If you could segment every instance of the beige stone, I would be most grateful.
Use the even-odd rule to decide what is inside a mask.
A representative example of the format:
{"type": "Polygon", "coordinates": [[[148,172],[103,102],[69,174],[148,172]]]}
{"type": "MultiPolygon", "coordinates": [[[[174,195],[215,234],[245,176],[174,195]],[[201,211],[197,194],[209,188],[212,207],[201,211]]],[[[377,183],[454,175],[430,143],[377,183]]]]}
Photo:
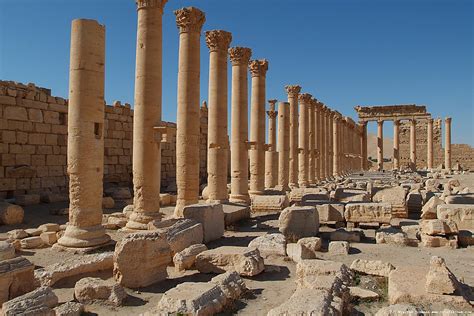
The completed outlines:
{"type": "Polygon", "coordinates": [[[426,277],[426,281],[425,288],[428,293],[439,294],[454,294],[457,290],[459,293],[459,282],[451,271],[447,267],[444,259],[437,256],[433,256],[430,260],[430,268],[426,277]]]}
{"type": "Polygon", "coordinates": [[[422,312],[422,309],[415,307],[417,306],[406,304],[395,304],[393,305],[387,306],[382,308],[377,311],[376,316],[390,316],[405,315],[403,314],[410,315],[417,315],[422,312]]]}
{"type": "Polygon", "coordinates": [[[171,254],[171,250],[166,238],[166,233],[158,231],[133,233],[126,236],[116,245],[114,255],[114,267],[113,269],[114,279],[123,286],[132,288],[143,287],[150,285],[165,279],[167,276],[166,266],[172,261],[171,254]]]}
{"type": "Polygon", "coordinates": [[[358,287],[352,286],[350,287],[349,288],[351,297],[356,298],[361,301],[371,301],[378,300],[379,298],[379,294],[373,291],[372,291],[358,287]]]}
{"type": "Polygon", "coordinates": [[[54,308],[54,310],[55,316],[81,316],[84,312],[84,306],[82,303],[74,302],[70,301],[72,302],[67,302],[60,305],[54,308]]]}
{"type": "Polygon", "coordinates": [[[10,204],[6,202],[1,202],[0,200],[0,224],[8,225],[12,225],[21,224],[23,221],[24,215],[24,211],[22,207],[17,205],[10,204]]]}
{"type": "Polygon", "coordinates": [[[266,212],[281,211],[289,206],[289,201],[287,195],[253,195],[251,198],[251,211],[255,213],[258,212],[266,212]]]}
{"type": "Polygon", "coordinates": [[[197,222],[202,224],[203,232],[203,239],[205,243],[218,239],[222,237],[224,233],[224,214],[222,204],[216,203],[211,204],[201,204],[189,205],[183,208],[183,217],[187,219],[191,219],[197,222]]]}
{"type": "Polygon", "coordinates": [[[28,237],[20,240],[20,244],[22,249],[31,249],[40,248],[44,246],[45,246],[45,242],[43,240],[40,236],[37,236],[33,237],[28,237]]]}
{"type": "Polygon", "coordinates": [[[376,237],[375,235],[376,243],[379,244],[386,244],[393,245],[404,246],[408,245],[409,242],[408,237],[406,233],[400,230],[390,228],[388,229],[381,229],[376,232],[376,237]]]}
{"type": "Polygon", "coordinates": [[[243,294],[248,290],[244,281],[236,271],[230,271],[217,275],[216,277],[212,278],[210,282],[219,286],[224,293],[228,300],[236,300],[240,298],[242,294],[243,294]]]}
{"type": "Polygon", "coordinates": [[[0,241],[0,261],[11,259],[15,257],[15,248],[11,243],[4,241],[0,241]]]}
{"type": "Polygon", "coordinates": [[[355,259],[352,263],[350,267],[353,270],[359,273],[370,275],[380,276],[384,277],[388,277],[390,272],[396,268],[390,263],[376,260],[355,259]]]}
{"type": "Polygon", "coordinates": [[[406,197],[407,193],[405,189],[400,186],[395,186],[397,187],[385,188],[377,191],[372,198],[372,202],[378,202],[387,203],[391,204],[392,209],[392,213],[396,213],[397,217],[401,217],[405,218],[408,217],[408,211],[406,203],[406,197]]]}
{"type": "Polygon", "coordinates": [[[39,230],[42,232],[56,232],[60,230],[60,228],[59,224],[53,223],[47,223],[39,226],[38,229],[39,230]]]}
{"type": "Polygon", "coordinates": [[[334,196],[334,200],[338,201],[339,202],[349,203],[354,202],[370,202],[370,195],[364,190],[362,190],[348,189],[339,188],[335,191],[334,196]]]}
{"type": "Polygon", "coordinates": [[[86,277],[88,278],[83,278],[76,282],[74,288],[74,295],[75,299],[81,303],[92,303],[98,301],[104,302],[116,306],[121,306],[123,302],[127,295],[123,287],[119,284],[117,284],[112,281],[105,281],[99,278],[86,277]]]}
{"type": "Polygon", "coordinates": [[[361,238],[361,235],[363,235],[363,231],[357,230],[349,231],[343,228],[339,228],[330,233],[330,240],[333,241],[341,241],[356,242],[360,242],[361,238]]]}
{"type": "Polygon", "coordinates": [[[171,201],[171,195],[167,193],[161,193],[160,196],[160,206],[170,206],[172,204],[171,201]]]}
{"type": "Polygon", "coordinates": [[[34,265],[24,257],[17,257],[0,261],[0,304],[31,291],[35,288],[33,270],[34,272],[34,265]]]}
{"type": "Polygon", "coordinates": [[[305,206],[301,207],[292,206],[287,208],[280,214],[279,219],[279,231],[285,235],[288,239],[293,240],[298,239],[304,237],[312,237],[316,235],[319,231],[319,221],[318,214],[314,207],[309,206],[305,206]]]}
{"type": "Polygon", "coordinates": [[[268,100],[270,107],[268,111],[266,112],[268,116],[268,144],[266,145],[265,160],[265,188],[275,188],[278,183],[278,158],[276,135],[276,120],[278,113],[275,109],[275,105],[278,100],[268,100]]]}
{"type": "Polygon", "coordinates": [[[422,233],[420,237],[421,239],[421,245],[425,247],[448,247],[454,249],[458,248],[458,238],[456,235],[450,236],[444,237],[446,236],[433,236],[422,233]]]}
{"type": "Polygon", "coordinates": [[[348,255],[350,247],[348,242],[346,241],[331,241],[329,244],[328,251],[330,254],[335,255],[348,255]]]}
{"type": "Polygon", "coordinates": [[[456,223],[458,229],[465,229],[470,230],[474,229],[474,205],[462,204],[447,204],[443,205],[437,205],[437,219],[446,219],[451,220],[456,223]]]}
{"type": "MultiPolygon", "coordinates": [[[[181,251],[187,248],[192,245],[197,244],[203,243],[203,225],[193,220],[187,219],[180,219],[176,221],[173,221],[167,226],[158,227],[154,228],[150,227],[150,229],[158,229],[163,228],[166,233],[167,241],[173,254],[181,251]]],[[[160,222],[166,225],[164,222],[160,222]]]]}
{"type": "Polygon", "coordinates": [[[252,240],[248,245],[249,248],[255,248],[259,250],[260,254],[264,257],[272,255],[281,256],[286,256],[286,240],[284,234],[272,233],[270,234],[266,234],[258,237],[252,240]]]}
{"type": "Polygon", "coordinates": [[[264,261],[259,252],[256,248],[239,247],[231,246],[223,246],[221,247],[205,251],[197,255],[195,265],[198,270],[202,273],[221,273],[234,270],[243,276],[253,276],[261,273],[264,269],[264,261]]]}
{"type": "Polygon", "coordinates": [[[8,231],[7,234],[8,238],[11,239],[22,239],[28,237],[28,233],[25,230],[21,229],[13,229],[15,230],[8,231]]]}
{"type": "Polygon", "coordinates": [[[235,224],[239,222],[240,221],[245,220],[250,218],[250,208],[249,206],[236,203],[237,204],[225,204],[223,205],[224,217],[225,226],[227,227],[235,224]]]}
{"type": "Polygon", "coordinates": [[[298,185],[298,124],[298,96],[301,90],[301,87],[297,85],[287,85],[285,87],[288,97],[288,102],[290,107],[289,138],[289,186],[294,187],[298,185]]]}
{"type": "Polygon", "coordinates": [[[48,287],[40,287],[30,292],[3,303],[2,307],[2,311],[3,315],[7,316],[14,315],[37,315],[41,316],[46,315],[54,315],[54,312],[52,310],[58,303],[58,297],[54,293],[52,289],[48,287]]]}
{"type": "Polygon", "coordinates": [[[316,259],[316,253],[320,251],[322,242],[320,238],[316,237],[307,237],[299,239],[297,243],[293,243],[287,244],[287,251],[288,255],[293,261],[298,262],[304,259],[316,259]]]}
{"type": "Polygon", "coordinates": [[[445,121],[445,149],[444,165],[446,170],[451,170],[452,168],[451,161],[452,163],[451,154],[451,124],[452,118],[446,116],[445,121]]]}
{"type": "Polygon", "coordinates": [[[52,245],[56,243],[58,238],[56,232],[43,232],[45,233],[41,233],[40,237],[44,243],[44,244],[48,245],[52,245]]]}
{"type": "Polygon", "coordinates": [[[345,213],[344,213],[346,221],[351,222],[368,222],[385,223],[389,224],[392,217],[391,214],[391,205],[388,203],[350,203],[345,205],[345,213]]]}
{"type": "Polygon", "coordinates": [[[421,212],[422,212],[420,217],[423,219],[436,219],[437,217],[437,205],[441,205],[446,203],[438,197],[436,196],[432,196],[425,204],[422,208],[421,212]]]}
{"type": "Polygon", "coordinates": [[[193,267],[196,259],[196,256],[200,253],[207,250],[206,245],[202,244],[195,244],[197,245],[192,245],[185,249],[177,253],[173,257],[173,261],[176,271],[182,271],[190,269],[193,267]]]}
{"type": "Polygon", "coordinates": [[[309,108],[312,96],[308,93],[304,93],[299,95],[299,120],[298,124],[299,128],[298,133],[298,183],[299,187],[305,187],[309,185],[309,108]]]}
{"type": "Polygon", "coordinates": [[[25,229],[25,231],[28,235],[28,236],[32,237],[33,236],[37,236],[41,235],[41,234],[43,231],[37,228],[32,228],[28,229],[25,229]]]}
{"type": "Polygon", "coordinates": [[[289,190],[289,172],[290,136],[290,104],[287,102],[279,102],[278,113],[278,140],[277,138],[278,146],[278,188],[283,191],[289,190]]]}
{"type": "Polygon", "coordinates": [[[421,232],[428,235],[440,235],[444,236],[448,235],[457,234],[458,230],[456,223],[451,220],[429,219],[431,220],[424,220],[420,221],[421,232]]]}
{"type": "Polygon", "coordinates": [[[318,212],[319,218],[321,224],[325,224],[335,222],[344,222],[344,204],[338,203],[314,202],[316,203],[305,202],[304,205],[311,205],[316,207],[316,211],[318,212]]]}

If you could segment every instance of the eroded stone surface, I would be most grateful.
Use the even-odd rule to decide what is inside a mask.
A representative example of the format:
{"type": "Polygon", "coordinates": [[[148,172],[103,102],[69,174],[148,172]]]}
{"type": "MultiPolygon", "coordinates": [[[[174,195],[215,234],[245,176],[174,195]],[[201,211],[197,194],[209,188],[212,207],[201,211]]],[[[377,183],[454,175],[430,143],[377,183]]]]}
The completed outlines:
{"type": "Polygon", "coordinates": [[[319,231],[319,219],[317,211],[316,213],[315,207],[309,206],[297,207],[299,206],[287,207],[280,215],[279,218],[279,231],[283,234],[289,239],[296,240],[303,237],[311,237],[316,235],[319,231]]]}
{"type": "Polygon", "coordinates": [[[329,244],[328,252],[331,254],[336,255],[345,255],[349,254],[349,251],[350,247],[348,242],[346,241],[331,241],[329,244]]]}
{"type": "Polygon", "coordinates": [[[289,201],[286,195],[252,195],[251,198],[251,208],[252,212],[262,212],[281,211],[285,209],[285,208],[289,206],[289,201]]]}
{"type": "Polygon", "coordinates": [[[74,302],[70,301],[72,302],[67,302],[60,305],[54,308],[54,310],[55,316],[81,316],[84,311],[84,306],[82,303],[74,302]]]}
{"type": "Polygon", "coordinates": [[[203,232],[203,238],[204,244],[214,240],[218,239],[222,237],[224,233],[225,220],[224,219],[224,213],[222,208],[222,204],[216,203],[211,204],[197,204],[185,206],[183,210],[183,217],[187,219],[191,219],[197,222],[202,224],[203,232]]]}
{"type": "Polygon", "coordinates": [[[105,281],[99,278],[87,277],[89,278],[83,278],[77,282],[74,287],[74,295],[75,299],[82,303],[91,303],[97,301],[102,301],[111,304],[115,306],[120,306],[123,302],[127,295],[123,287],[116,283],[109,281],[105,281]]]}
{"type": "Polygon", "coordinates": [[[350,267],[351,269],[360,273],[379,276],[388,277],[389,273],[396,268],[391,263],[378,260],[373,260],[355,259],[352,263],[350,267]]]}
{"type": "Polygon", "coordinates": [[[436,219],[437,217],[437,205],[441,205],[446,203],[438,197],[433,195],[423,207],[421,212],[421,218],[424,219],[436,219]]]}
{"type": "Polygon", "coordinates": [[[17,257],[1,261],[0,262],[0,304],[18,296],[22,295],[34,289],[34,266],[28,259],[21,257],[17,257]]]}
{"type": "Polygon", "coordinates": [[[54,312],[52,310],[58,303],[58,297],[54,293],[50,287],[41,287],[37,289],[8,301],[2,304],[2,311],[5,316],[22,315],[54,315],[54,312]]]}
{"type": "Polygon", "coordinates": [[[345,213],[344,213],[346,221],[360,223],[360,222],[369,223],[384,223],[389,224],[392,217],[391,210],[391,205],[388,203],[350,203],[345,205],[345,213]]]}
{"type": "Polygon", "coordinates": [[[426,285],[425,285],[427,293],[440,294],[452,294],[459,290],[459,282],[451,271],[447,267],[444,259],[437,256],[433,256],[430,260],[430,268],[426,277],[426,285]]]}
{"type": "Polygon", "coordinates": [[[446,219],[454,221],[459,229],[474,229],[474,205],[464,204],[445,204],[437,206],[437,219],[446,219]]]}
{"type": "Polygon", "coordinates": [[[197,245],[192,245],[185,249],[177,253],[173,256],[173,262],[175,267],[177,271],[181,271],[189,269],[191,269],[194,265],[196,258],[197,255],[202,252],[207,250],[207,249],[206,245],[202,244],[195,244],[197,245]]]}
{"type": "Polygon", "coordinates": [[[266,234],[258,237],[254,239],[249,243],[248,247],[253,248],[257,248],[262,256],[267,256],[271,255],[284,256],[286,255],[286,239],[283,234],[275,233],[270,234],[266,234]]]}
{"type": "Polygon", "coordinates": [[[221,273],[234,270],[243,276],[253,276],[261,273],[264,269],[264,261],[259,252],[256,248],[239,247],[229,246],[223,246],[221,247],[205,251],[197,255],[195,265],[198,270],[203,273],[221,273]]]}
{"type": "Polygon", "coordinates": [[[15,257],[15,248],[11,243],[4,241],[0,241],[0,261],[11,259],[15,257]]]}
{"type": "Polygon", "coordinates": [[[428,235],[440,235],[444,236],[448,235],[457,234],[458,230],[457,226],[455,222],[451,220],[432,219],[430,220],[424,220],[420,221],[421,232],[428,235]]]}

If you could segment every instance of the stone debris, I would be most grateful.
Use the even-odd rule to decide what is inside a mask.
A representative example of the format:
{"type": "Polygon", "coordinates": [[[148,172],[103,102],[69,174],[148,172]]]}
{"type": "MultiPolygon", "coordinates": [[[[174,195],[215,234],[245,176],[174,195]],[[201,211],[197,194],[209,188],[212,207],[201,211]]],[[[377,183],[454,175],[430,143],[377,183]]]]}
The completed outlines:
{"type": "Polygon", "coordinates": [[[316,253],[320,251],[322,242],[320,238],[316,237],[307,237],[305,238],[299,239],[297,243],[291,243],[287,244],[287,252],[288,256],[295,262],[299,262],[300,260],[307,259],[316,259],[316,253]]]}
{"type": "Polygon", "coordinates": [[[420,228],[422,233],[433,236],[438,235],[444,236],[458,234],[458,230],[457,226],[455,222],[451,220],[435,219],[425,220],[420,221],[420,228]]]}
{"type": "Polygon", "coordinates": [[[222,204],[216,203],[211,204],[197,204],[185,206],[183,210],[183,217],[187,219],[191,219],[197,222],[202,224],[203,234],[203,242],[206,243],[220,238],[223,236],[225,228],[224,214],[222,204]]]}
{"type": "Polygon", "coordinates": [[[39,230],[42,232],[56,232],[60,230],[60,225],[55,223],[47,223],[39,226],[38,229],[39,230]]]}
{"type": "Polygon", "coordinates": [[[279,231],[286,236],[287,239],[295,241],[300,238],[307,237],[312,237],[318,234],[319,230],[319,218],[317,213],[315,207],[309,206],[292,206],[294,207],[289,207],[282,211],[279,217],[279,231]]]}
{"type": "Polygon", "coordinates": [[[171,204],[171,195],[168,193],[163,193],[161,194],[160,195],[160,206],[164,207],[166,206],[170,206],[171,204]]]}
{"type": "Polygon", "coordinates": [[[15,257],[15,248],[11,243],[4,241],[0,241],[0,261],[11,259],[15,257]]]}
{"type": "Polygon", "coordinates": [[[289,206],[289,201],[287,195],[252,195],[251,198],[251,211],[255,213],[260,212],[270,212],[281,211],[289,206]]]}
{"type": "Polygon", "coordinates": [[[330,254],[335,255],[348,255],[349,253],[350,245],[349,247],[349,242],[345,241],[331,241],[329,244],[328,251],[330,254]]]}
{"type": "Polygon", "coordinates": [[[464,204],[446,204],[442,205],[437,205],[437,219],[443,219],[450,220],[456,223],[458,229],[474,230],[474,205],[464,204]]]}
{"type": "Polygon", "coordinates": [[[163,280],[167,277],[167,266],[172,260],[170,247],[168,243],[166,233],[161,231],[143,232],[133,233],[126,236],[116,245],[113,260],[113,271],[114,279],[123,286],[133,288],[144,287],[163,280]]]}
{"type": "Polygon", "coordinates": [[[62,279],[79,275],[84,275],[88,273],[94,273],[99,271],[112,270],[113,268],[113,252],[106,252],[104,253],[83,255],[79,257],[75,256],[60,262],[38,269],[34,271],[34,277],[38,283],[44,286],[52,286],[62,279]]]}
{"type": "Polygon", "coordinates": [[[45,245],[49,245],[50,246],[56,243],[58,239],[57,233],[55,232],[44,232],[39,236],[45,245]]]}
{"type": "Polygon", "coordinates": [[[20,224],[23,222],[24,216],[24,211],[22,207],[18,205],[10,204],[9,203],[0,201],[0,224],[9,225],[13,225],[20,224]]]}
{"type": "Polygon", "coordinates": [[[254,248],[258,249],[261,255],[265,257],[272,255],[281,256],[286,256],[286,239],[284,235],[279,233],[273,233],[269,234],[266,234],[258,237],[252,240],[248,245],[249,248],[254,248]]]}
{"type": "Polygon", "coordinates": [[[458,237],[457,235],[447,236],[448,237],[442,236],[433,236],[425,234],[421,234],[420,238],[421,240],[421,245],[425,247],[448,247],[454,249],[458,248],[458,237]]]}
{"type": "Polygon", "coordinates": [[[173,220],[158,221],[150,222],[148,226],[150,230],[163,230],[166,234],[166,238],[171,250],[173,254],[181,251],[185,249],[194,244],[199,244],[203,243],[203,226],[202,224],[190,219],[171,219],[173,220]]]}
{"type": "Polygon", "coordinates": [[[173,257],[173,262],[175,267],[177,271],[182,271],[190,269],[194,267],[196,256],[200,253],[209,249],[203,244],[196,244],[191,246],[177,253],[173,257]]]}
{"type": "Polygon", "coordinates": [[[345,212],[344,214],[346,221],[351,222],[358,223],[362,222],[367,223],[382,223],[389,224],[392,217],[391,210],[391,205],[388,203],[350,203],[345,205],[345,212]]]}
{"type": "Polygon", "coordinates": [[[328,224],[336,222],[344,222],[344,204],[340,203],[332,202],[316,202],[310,201],[312,202],[305,202],[304,205],[307,206],[313,206],[315,207],[319,217],[320,224],[328,224]]]}
{"type": "Polygon", "coordinates": [[[361,237],[364,235],[363,231],[359,229],[347,230],[343,228],[339,228],[330,233],[330,240],[333,241],[342,241],[355,242],[359,242],[361,241],[361,237]]]}
{"type": "Polygon", "coordinates": [[[31,228],[29,229],[25,229],[25,231],[28,235],[30,237],[36,236],[40,236],[42,232],[43,231],[37,228],[31,228]]]}
{"type": "Polygon", "coordinates": [[[127,295],[123,287],[119,284],[109,281],[105,281],[99,278],[86,277],[81,279],[75,284],[74,289],[74,298],[79,302],[85,304],[92,303],[96,301],[102,301],[115,306],[121,306],[127,295]]]}
{"type": "Polygon", "coordinates": [[[301,203],[305,204],[304,203],[311,200],[312,201],[318,200],[329,201],[329,198],[328,193],[325,189],[319,188],[294,188],[290,191],[289,196],[289,202],[298,204],[301,203]]]}
{"type": "Polygon", "coordinates": [[[55,316],[81,316],[84,312],[84,306],[82,303],[74,302],[70,301],[72,302],[67,302],[60,305],[54,308],[54,310],[55,316]]]}
{"type": "Polygon", "coordinates": [[[372,200],[373,202],[390,203],[392,212],[392,217],[399,217],[406,218],[408,215],[408,211],[407,207],[406,198],[407,192],[403,187],[399,186],[394,186],[396,187],[384,188],[379,190],[373,195],[372,200]]]}
{"type": "Polygon", "coordinates": [[[437,209],[438,205],[441,205],[446,203],[438,197],[437,196],[433,196],[426,202],[422,208],[421,212],[421,219],[436,219],[437,217],[437,209]]]}
{"type": "Polygon", "coordinates": [[[34,289],[34,266],[28,259],[21,257],[12,258],[0,261],[0,304],[1,304],[11,299],[24,294],[34,289]]]}
{"type": "Polygon", "coordinates": [[[225,226],[227,227],[234,224],[238,223],[240,221],[250,218],[250,208],[249,206],[237,205],[224,205],[223,208],[224,214],[224,218],[225,226]]]}
{"type": "Polygon", "coordinates": [[[459,282],[451,271],[447,267],[444,259],[437,256],[433,256],[430,260],[430,268],[428,273],[426,277],[426,283],[425,288],[428,293],[439,294],[453,294],[457,291],[459,292],[460,285],[459,282]]]}
{"type": "Polygon", "coordinates": [[[359,273],[370,275],[380,276],[384,277],[388,277],[390,272],[396,268],[389,262],[383,262],[379,260],[373,260],[355,259],[352,263],[350,267],[353,270],[359,273]]]}
{"type": "Polygon", "coordinates": [[[335,191],[333,199],[336,201],[345,203],[358,202],[369,202],[371,201],[369,193],[367,191],[363,190],[349,189],[339,188],[335,191]]]}
{"type": "Polygon", "coordinates": [[[385,228],[379,229],[376,233],[375,239],[377,244],[384,244],[402,246],[407,246],[409,243],[409,239],[406,233],[401,230],[397,229],[390,227],[392,228],[385,228]]]}
{"type": "Polygon", "coordinates": [[[379,294],[373,291],[372,291],[358,287],[352,286],[350,287],[349,288],[351,297],[356,298],[362,301],[371,301],[378,300],[379,298],[379,294]]]}
{"type": "Polygon", "coordinates": [[[50,287],[41,287],[32,291],[3,303],[2,308],[2,312],[4,316],[23,315],[55,315],[52,309],[58,305],[58,297],[54,293],[50,287]]]}
{"type": "Polygon", "coordinates": [[[14,229],[16,230],[12,230],[8,232],[7,231],[7,235],[9,239],[21,239],[26,238],[29,236],[27,232],[25,230],[21,229],[14,229]]]}
{"type": "Polygon", "coordinates": [[[421,312],[424,310],[413,305],[405,304],[395,304],[393,305],[387,306],[382,308],[378,310],[375,316],[395,316],[404,315],[417,316],[421,316],[424,314],[421,312]]]}
{"type": "Polygon", "coordinates": [[[34,237],[28,237],[20,240],[20,242],[21,248],[26,249],[32,249],[44,247],[46,245],[42,238],[40,236],[36,236],[34,237]]]}
{"type": "Polygon", "coordinates": [[[261,273],[264,269],[264,261],[259,252],[258,249],[254,248],[230,246],[223,246],[218,248],[207,250],[197,255],[195,265],[198,270],[202,273],[221,273],[234,270],[243,276],[253,276],[261,273]]]}

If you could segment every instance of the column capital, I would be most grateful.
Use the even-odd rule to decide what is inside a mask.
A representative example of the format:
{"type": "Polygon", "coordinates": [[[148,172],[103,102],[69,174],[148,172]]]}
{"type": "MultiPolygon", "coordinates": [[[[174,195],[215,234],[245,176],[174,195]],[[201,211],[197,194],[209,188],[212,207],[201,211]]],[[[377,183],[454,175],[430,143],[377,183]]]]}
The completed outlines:
{"type": "Polygon", "coordinates": [[[270,110],[265,112],[267,113],[267,114],[270,119],[275,119],[277,117],[278,113],[279,112],[274,110],[270,110]]]}
{"type": "Polygon", "coordinates": [[[393,122],[394,125],[399,126],[400,124],[400,120],[398,119],[394,119],[393,122]]]}
{"type": "Polygon", "coordinates": [[[223,51],[227,51],[232,40],[232,34],[229,32],[222,30],[211,30],[205,32],[205,36],[206,44],[210,51],[211,52],[217,51],[219,50],[223,51]]]}
{"type": "Polygon", "coordinates": [[[446,123],[451,123],[452,119],[451,117],[446,117],[445,120],[446,123]]]}
{"type": "Polygon", "coordinates": [[[252,52],[250,48],[244,47],[232,47],[228,49],[229,57],[231,61],[232,65],[248,65],[252,52]]]}
{"type": "Polygon", "coordinates": [[[157,7],[161,10],[161,13],[163,11],[164,7],[168,0],[136,0],[137,11],[141,9],[143,9],[157,7]]]}
{"type": "Polygon", "coordinates": [[[251,76],[254,77],[265,76],[268,69],[268,61],[265,59],[262,59],[258,60],[250,60],[248,66],[251,73],[251,76]]]}
{"type": "Polygon", "coordinates": [[[383,119],[378,119],[377,122],[378,125],[383,125],[384,121],[383,119]]]}
{"type": "Polygon", "coordinates": [[[312,97],[312,95],[308,93],[301,93],[303,94],[299,94],[299,101],[305,104],[305,105],[309,105],[311,101],[312,97]]]}
{"type": "Polygon", "coordinates": [[[288,95],[289,96],[297,97],[301,90],[301,86],[297,85],[286,85],[285,88],[288,95]]]}
{"type": "Polygon", "coordinates": [[[410,122],[412,125],[416,125],[416,119],[410,119],[410,122]]]}
{"type": "Polygon", "coordinates": [[[270,111],[274,111],[275,109],[275,105],[277,102],[277,100],[275,99],[269,99],[268,102],[270,106],[270,111]]]}
{"type": "Polygon", "coordinates": [[[176,16],[176,22],[181,34],[182,33],[193,32],[200,33],[203,25],[206,19],[205,17],[205,13],[199,9],[194,7],[184,7],[173,12],[176,16]]]}
{"type": "Polygon", "coordinates": [[[427,119],[428,124],[433,124],[434,120],[433,118],[428,118],[430,119],[427,119]]]}

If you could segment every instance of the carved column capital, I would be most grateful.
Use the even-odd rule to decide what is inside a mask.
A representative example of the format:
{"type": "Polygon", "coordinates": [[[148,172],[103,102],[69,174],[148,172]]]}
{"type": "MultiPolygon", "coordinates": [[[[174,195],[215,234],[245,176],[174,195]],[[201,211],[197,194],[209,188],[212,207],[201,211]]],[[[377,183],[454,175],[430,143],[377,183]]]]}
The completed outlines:
{"type": "Polygon", "coordinates": [[[299,95],[299,101],[307,105],[309,105],[311,101],[312,97],[312,95],[308,93],[304,93],[299,95]]]}
{"type": "Polygon", "coordinates": [[[446,123],[451,123],[452,119],[451,117],[446,117],[445,120],[446,123]]]}
{"type": "Polygon", "coordinates": [[[229,32],[222,30],[212,30],[210,31],[206,31],[205,34],[206,44],[210,51],[211,52],[221,50],[223,51],[227,51],[232,40],[232,34],[229,32]]]}
{"type": "Polygon", "coordinates": [[[274,111],[275,109],[275,105],[277,102],[277,100],[275,99],[269,99],[268,102],[270,106],[270,111],[274,111]]]}
{"type": "Polygon", "coordinates": [[[297,97],[301,90],[301,86],[297,85],[288,85],[286,86],[285,87],[286,91],[289,97],[290,96],[297,97]]]}
{"type": "Polygon", "coordinates": [[[250,60],[248,66],[252,77],[265,76],[268,69],[268,61],[266,59],[262,59],[258,60],[250,60]]]}
{"type": "Polygon", "coordinates": [[[179,29],[180,33],[195,32],[200,33],[203,25],[206,19],[204,12],[194,7],[187,7],[185,8],[179,9],[174,12],[176,16],[176,22],[179,29]]]}
{"type": "Polygon", "coordinates": [[[141,9],[151,8],[158,7],[162,13],[164,8],[164,7],[168,0],[136,0],[137,11],[141,9]]]}
{"type": "Polygon", "coordinates": [[[232,47],[228,49],[229,56],[232,64],[233,65],[248,65],[252,52],[250,48],[242,47],[232,47]]]}

